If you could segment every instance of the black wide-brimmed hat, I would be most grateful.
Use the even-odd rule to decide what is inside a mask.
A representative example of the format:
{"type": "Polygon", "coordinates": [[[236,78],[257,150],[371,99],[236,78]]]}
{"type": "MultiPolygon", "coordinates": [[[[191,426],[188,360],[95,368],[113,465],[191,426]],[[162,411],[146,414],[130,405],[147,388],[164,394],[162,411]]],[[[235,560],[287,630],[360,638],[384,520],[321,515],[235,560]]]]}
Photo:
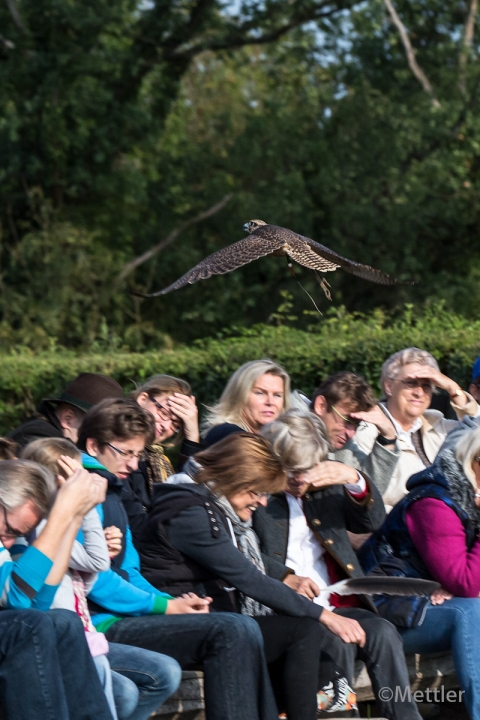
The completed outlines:
{"type": "Polygon", "coordinates": [[[118,398],[123,398],[123,391],[121,386],[112,378],[100,374],[84,372],[80,374],[71,382],[66,387],[59,397],[55,398],[45,398],[43,402],[58,403],[68,403],[83,411],[87,411],[93,406],[105,399],[118,398]]]}

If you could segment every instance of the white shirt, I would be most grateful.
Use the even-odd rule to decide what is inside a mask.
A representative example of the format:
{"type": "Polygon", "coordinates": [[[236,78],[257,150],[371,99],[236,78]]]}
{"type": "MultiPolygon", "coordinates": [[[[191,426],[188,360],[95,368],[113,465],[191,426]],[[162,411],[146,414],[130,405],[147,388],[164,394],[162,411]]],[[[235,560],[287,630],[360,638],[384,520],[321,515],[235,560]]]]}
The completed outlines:
{"type": "Polygon", "coordinates": [[[417,417],[414,421],[410,430],[405,430],[393,417],[387,409],[386,405],[382,405],[382,408],[391,421],[394,426],[397,436],[397,438],[402,440],[410,449],[416,452],[412,439],[412,434],[416,432],[422,428],[422,421],[420,417],[417,417]]]}
{"type": "MultiPolygon", "coordinates": [[[[313,532],[308,525],[303,509],[303,503],[301,498],[295,498],[286,491],[285,494],[289,509],[289,527],[287,551],[285,565],[293,570],[298,575],[302,577],[308,577],[317,584],[321,592],[314,600],[314,602],[330,610],[334,609],[329,602],[330,593],[324,591],[330,584],[328,569],[324,556],[325,550],[313,532]]],[[[344,486],[351,494],[362,494],[366,488],[365,479],[360,475],[358,484],[344,486]]]]}
{"type": "MultiPolygon", "coordinates": [[[[285,493],[289,508],[289,528],[287,554],[285,565],[295,571],[297,575],[311,578],[321,590],[330,584],[327,565],[323,557],[325,550],[309,527],[303,511],[302,499],[293,497],[290,493],[285,493]]],[[[314,602],[330,610],[333,609],[329,602],[329,593],[321,592],[319,596],[315,598],[314,602]]]]}

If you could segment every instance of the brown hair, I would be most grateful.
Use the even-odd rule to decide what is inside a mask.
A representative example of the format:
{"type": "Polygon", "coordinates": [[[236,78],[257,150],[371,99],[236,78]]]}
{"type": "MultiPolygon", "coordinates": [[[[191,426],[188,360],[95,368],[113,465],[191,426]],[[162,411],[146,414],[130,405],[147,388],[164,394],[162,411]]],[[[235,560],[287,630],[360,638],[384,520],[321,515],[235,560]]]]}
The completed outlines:
{"type": "Polygon", "coordinates": [[[65,438],[40,438],[29,443],[21,452],[21,458],[35,462],[49,469],[55,476],[60,475],[68,479],[68,477],[58,463],[60,456],[65,455],[81,462],[81,454],[77,447],[70,441],[65,438]]]}
{"type": "Polygon", "coordinates": [[[352,372],[346,371],[341,371],[327,378],[314,392],[310,407],[313,412],[315,401],[318,396],[323,396],[330,407],[339,403],[344,402],[351,406],[353,411],[367,411],[373,408],[377,403],[373,390],[364,378],[352,372]]]}
{"type": "Polygon", "coordinates": [[[195,460],[200,464],[202,469],[193,477],[198,484],[207,484],[215,494],[228,496],[246,490],[274,493],[285,489],[286,483],[286,477],[281,462],[274,454],[270,443],[262,437],[251,433],[242,432],[232,434],[205,450],[195,455],[195,460]]]}
{"type": "Polygon", "coordinates": [[[19,444],[12,440],[8,438],[0,437],[0,460],[12,460],[18,457],[19,452],[20,448],[19,444]]]}
{"type": "Polygon", "coordinates": [[[136,400],[141,393],[149,394],[154,396],[164,394],[172,394],[176,392],[189,396],[192,394],[191,386],[185,380],[168,375],[157,374],[149,378],[130,393],[129,397],[136,400]]]}
{"type": "MultiPolygon", "coordinates": [[[[191,386],[186,381],[176,377],[164,374],[159,374],[150,377],[143,383],[130,393],[129,397],[138,400],[139,395],[143,393],[153,397],[164,394],[171,395],[174,393],[180,393],[184,395],[191,396],[192,392],[191,386]]],[[[175,437],[170,443],[161,443],[166,447],[173,447],[181,443],[184,439],[183,422],[178,432],[174,433],[175,437]]]]}
{"type": "Polygon", "coordinates": [[[123,399],[107,399],[96,405],[87,412],[80,427],[77,445],[81,450],[86,450],[86,442],[88,438],[96,440],[100,446],[104,446],[116,439],[127,440],[137,437],[144,437],[146,445],[151,444],[155,437],[155,425],[153,416],[138,405],[133,399],[127,398],[123,399]]]}

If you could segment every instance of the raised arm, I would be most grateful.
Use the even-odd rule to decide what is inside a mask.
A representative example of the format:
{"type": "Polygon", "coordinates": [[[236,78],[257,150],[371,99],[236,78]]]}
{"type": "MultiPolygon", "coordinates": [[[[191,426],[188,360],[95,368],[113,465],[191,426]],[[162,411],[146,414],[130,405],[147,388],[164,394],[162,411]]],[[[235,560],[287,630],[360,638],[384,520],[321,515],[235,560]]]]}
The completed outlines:
{"type": "Polygon", "coordinates": [[[78,537],[73,543],[69,565],[69,568],[77,571],[95,573],[107,570],[110,566],[110,558],[103,528],[97,511],[94,507],[86,515],[83,519],[78,537]]]}

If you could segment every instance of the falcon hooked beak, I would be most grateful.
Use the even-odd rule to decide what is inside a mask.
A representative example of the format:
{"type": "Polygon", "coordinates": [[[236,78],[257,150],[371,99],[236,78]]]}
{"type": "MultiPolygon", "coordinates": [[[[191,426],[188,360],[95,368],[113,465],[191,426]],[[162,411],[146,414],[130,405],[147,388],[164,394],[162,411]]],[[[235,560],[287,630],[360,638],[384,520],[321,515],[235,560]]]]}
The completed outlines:
{"type": "Polygon", "coordinates": [[[254,232],[260,228],[261,227],[267,225],[264,220],[250,220],[250,221],[244,224],[243,226],[243,230],[244,232],[248,232],[250,234],[254,232]]]}

